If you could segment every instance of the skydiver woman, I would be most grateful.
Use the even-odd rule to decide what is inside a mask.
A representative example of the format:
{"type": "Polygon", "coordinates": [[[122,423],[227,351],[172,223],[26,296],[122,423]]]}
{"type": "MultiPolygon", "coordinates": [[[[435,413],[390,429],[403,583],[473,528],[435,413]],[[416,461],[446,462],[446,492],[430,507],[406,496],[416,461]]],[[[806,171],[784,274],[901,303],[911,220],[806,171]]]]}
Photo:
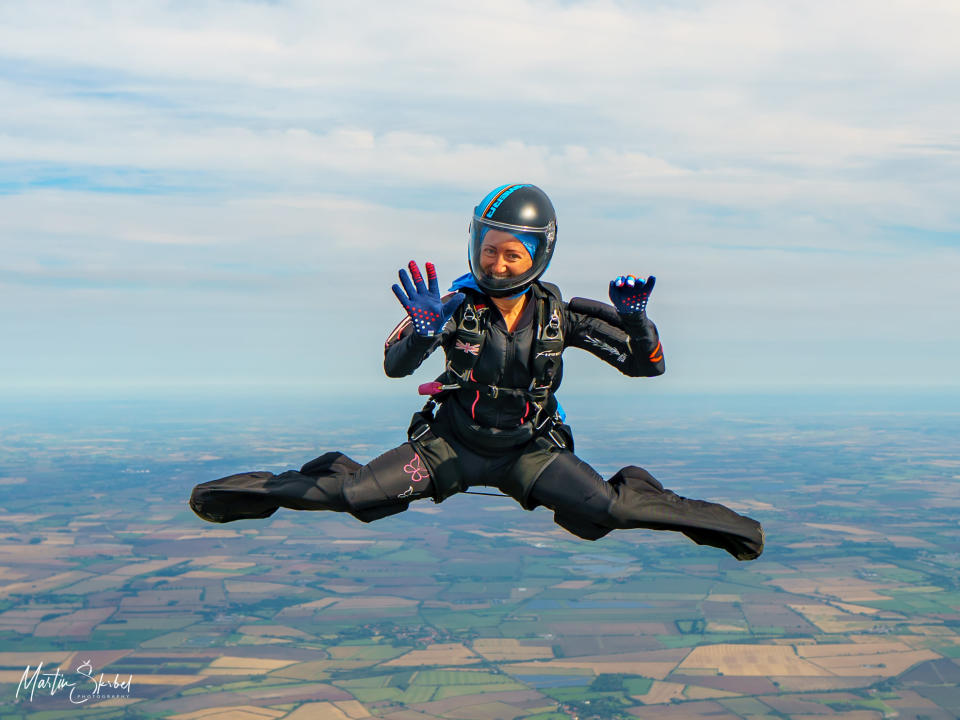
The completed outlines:
{"type": "Polygon", "coordinates": [[[384,366],[388,377],[409,376],[439,347],[446,357],[444,373],[420,389],[431,399],[413,418],[405,442],[363,465],[339,452],[328,452],[299,468],[276,475],[263,471],[237,474],[195,486],[189,504],[200,517],[213,522],[269,517],[279,508],[347,512],[367,522],[406,510],[411,502],[428,497],[436,502],[479,485],[497,488],[529,511],[541,505],[553,510],[556,523],[583,539],[597,540],[613,530],[638,528],[679,531],[698,544],[722,548],[739,560],[752,560],[762,553],[764,537],[760,524],[721,505],[677,496],[639,466],[625,466],[607,481],[574,453],[573,435],[554,396],[562,380],[562,353],[568,346],[584,349],[630,377],[653,377],[665,372],[663,351],[656,328],[645,312],[656,279],[623,274],[609,283],[610,304],[576,298],[564,303],[558,287],[539,280],[552,259],[557,237],[556,211],[546,194],[533,184],[510,184],[493,189],[474,209],[469,232],[469,272],[454,281],[450,293],[442,298],[434,265],[426,263],[426,283],[415,261],[399,271],[400,284],[392,288],[408,315],[386,340],[384,366]]]}

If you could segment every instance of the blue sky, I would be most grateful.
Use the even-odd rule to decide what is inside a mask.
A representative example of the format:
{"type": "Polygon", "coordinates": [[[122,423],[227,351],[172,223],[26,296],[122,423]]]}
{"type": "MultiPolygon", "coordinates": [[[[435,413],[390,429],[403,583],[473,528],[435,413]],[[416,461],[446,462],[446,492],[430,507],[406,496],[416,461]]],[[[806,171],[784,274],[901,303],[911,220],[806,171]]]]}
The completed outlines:
{"type": "MultiPolygon", "coordinates": [[[[405,393],[440,369],[437,358],[412,381],[388,381],[381,372],[382,340],[403,314],[389,288],[410,258],[434,260],[444,281],[465,272],[466,229],[472,207],[492,186],[533,181],[549,192],[559,212],[558,250],[547,276],[566,294],[603,298],[609,278],[628,272],[659,277],[649,310],[663,336],[669,373],[646,386],[657,391],[749,391],[898,386],[956,388],[960,335],[960,94],[960,5],[954,2],[669,2],[657,3],[513,1],[481,3],[147,2],[34,2],[0,4],[0,333],[0,384],[8,388],[246,386],[405,393]]],[[[640,390],[615,372],[570,351],[567,389],[640,390]]]]}

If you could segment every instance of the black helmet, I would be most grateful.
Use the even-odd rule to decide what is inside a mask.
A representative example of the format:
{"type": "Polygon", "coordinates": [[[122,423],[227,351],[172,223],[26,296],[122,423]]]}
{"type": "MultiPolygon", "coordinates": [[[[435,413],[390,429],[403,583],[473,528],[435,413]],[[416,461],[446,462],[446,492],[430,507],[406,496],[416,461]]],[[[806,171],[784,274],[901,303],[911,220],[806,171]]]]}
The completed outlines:
{"type": "Polygon", "coordinates": [[[471,272],[479,287],[492,297],[515,295],[524,291],[543,274],[551,260],[556,240],[556,214],[550,199],[540,188],[530,184],[511,184],[501,186],[490,192],[475,208],[469,231],[469,261],[471,272]],[[525,246],[532,260],[531,268],[519,275],[508,277],[494,277],[483,270],[481,264],[481,251],[485,236],[491,229],[510,233],[525,246]]]}

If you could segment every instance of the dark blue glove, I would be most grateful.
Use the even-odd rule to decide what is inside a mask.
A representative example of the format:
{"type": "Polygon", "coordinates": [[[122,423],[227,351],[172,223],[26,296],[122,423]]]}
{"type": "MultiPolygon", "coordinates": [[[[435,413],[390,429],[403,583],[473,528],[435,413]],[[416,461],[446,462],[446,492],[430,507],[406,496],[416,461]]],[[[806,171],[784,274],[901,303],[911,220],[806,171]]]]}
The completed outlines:
{"type": "Polygon", "coordinates": [[[402,286],[395,284],[391,287],[411,319],[416,333],[422,336],[433,336],[438,333],[464,300],[466,295],[457,293],[448,298],[445,302],[441,299],[435,266],[427,261],[426,266],[429,288],[425,285],[419,269],[414,261],[410,261],[408,266],[413,279],[413,283],[404,268],[399,270],[399,278],[402,286]]]}
{"type": "Polygon", "coordinates": [[[651,293],[655,284],[655,277],[651,276],[645,281],[639,279],[632,275],[620,276],[610,282],[609,291],[609,298],[620,314],[627,314],[644,313],[651,293]]]}

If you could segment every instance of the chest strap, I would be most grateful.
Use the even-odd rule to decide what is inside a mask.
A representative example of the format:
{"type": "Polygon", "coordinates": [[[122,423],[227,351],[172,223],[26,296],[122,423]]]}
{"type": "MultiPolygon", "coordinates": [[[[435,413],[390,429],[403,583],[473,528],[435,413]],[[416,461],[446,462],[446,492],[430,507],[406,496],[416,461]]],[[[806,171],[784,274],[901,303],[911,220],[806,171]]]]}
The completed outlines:
{"type": "Polygon", "coordinates": [[[531,345],[530,367],[532,380],[527,389],[507,388],[477,382],[472,375],[483,348],[489,327],[491,310],[486,305],[465,300],[457,313],[457,326],[452,345],[446,349],[447,362],[445,373],[435,382],[421,386],[421,393],[434,396],[435,401],[441,401],[447,392],[456,389],[475,391],[492,398],[508,397],[530,404],[534,411],[532,418],[539,430],[555,413],[557,405],[551,393],[551,388],[562,367],[563,334],[562,303],[554,293],[542,291],[537,293],[535,314],[536,334],[531,345]]]}

